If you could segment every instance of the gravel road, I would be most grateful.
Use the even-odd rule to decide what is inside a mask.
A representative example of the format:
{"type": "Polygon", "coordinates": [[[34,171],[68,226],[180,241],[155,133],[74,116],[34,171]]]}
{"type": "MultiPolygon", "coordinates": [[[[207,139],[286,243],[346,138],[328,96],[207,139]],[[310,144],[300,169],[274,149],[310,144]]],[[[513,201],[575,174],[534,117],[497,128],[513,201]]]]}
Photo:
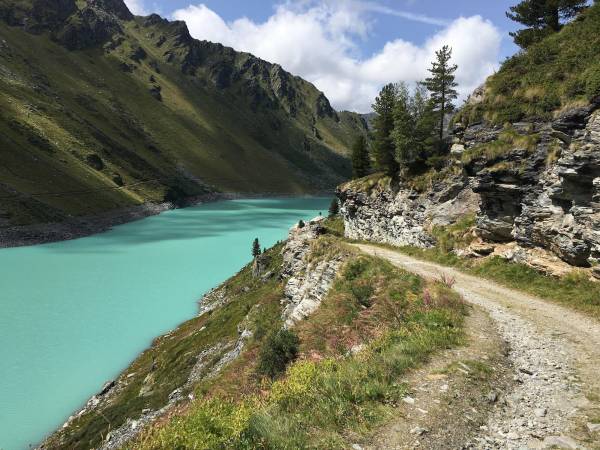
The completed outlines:
{"type": "Polygon", "coordinates": [[[450,268],[412,258],[396,251],[368,245],[357,245],[363,252],[383,258],[404,269],[430,279],[438,279],[444,274],[456,280],[454,287],[467,301],[486,310],[495,324],[497,332],[507,344],[508,356],[513,372],[514,387],[500,396],[486,423],[470,442],[465,443],[463,448],[478,449],[600,449],[600,323],[579,313],[556,304],[503,287],[493,282],[465,274],[450,268]]]}

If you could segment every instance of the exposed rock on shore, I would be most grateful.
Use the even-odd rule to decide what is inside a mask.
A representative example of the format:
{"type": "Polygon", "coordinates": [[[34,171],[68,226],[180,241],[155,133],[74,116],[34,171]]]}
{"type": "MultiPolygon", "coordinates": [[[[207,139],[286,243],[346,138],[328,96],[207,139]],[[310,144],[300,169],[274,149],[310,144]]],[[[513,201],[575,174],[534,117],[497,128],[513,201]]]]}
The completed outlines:
{"type": "Polygon", "coordinates": [[[295,226],[290,231],[287,243],[283,251],[284,262],[282,276],[289,277],[285,289],[286,298],[284,299],[285,307],[283,314],[284,323],[286,327],[291,327],[299,321],[307,317],[318,308],[331,286],[344,259],[344,255],[335,255],[331,258],[317,259],[311,262],[308,258],[311,248],[311,244],[323,231],[321,224],[323,217],[319,217],[310,222],[303,227],[295,226]]]}

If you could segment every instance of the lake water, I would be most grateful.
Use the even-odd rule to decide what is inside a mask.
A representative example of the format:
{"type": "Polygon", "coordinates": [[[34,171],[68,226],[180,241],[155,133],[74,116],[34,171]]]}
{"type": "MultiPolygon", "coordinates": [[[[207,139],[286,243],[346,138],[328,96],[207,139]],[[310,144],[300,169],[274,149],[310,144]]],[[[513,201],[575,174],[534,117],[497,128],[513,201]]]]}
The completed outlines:
{"type": "Polygon", "coordinates": [[[117,227],[109,232],[77,240],[31,247],[0,250],[0,448],[4,450],[20,450],[38,442],[60,425],[107,381],[117,376],[156,336],[164,333],[193,316],[197,310],[196,301],[208,290],[231,276],[249,261],[252,240],[256,237],[267,247],[286,237],[288,228],[300,219],[309,219],[327,210],[330,198],[294,198],[224,201],[173,211],[117,227]]]}

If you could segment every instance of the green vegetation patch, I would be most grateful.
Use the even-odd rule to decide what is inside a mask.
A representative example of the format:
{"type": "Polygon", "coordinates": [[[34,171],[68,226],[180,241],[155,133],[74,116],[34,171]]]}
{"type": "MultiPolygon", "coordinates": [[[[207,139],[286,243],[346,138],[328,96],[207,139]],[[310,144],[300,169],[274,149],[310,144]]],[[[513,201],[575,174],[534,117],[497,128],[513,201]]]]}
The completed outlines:
{"type": "Polygon", "coordinates": [[[483,158],[489,162],[494,161],[504,156],[510,152],[516,150],[523,150],[530,154],[535,148],[540,138],[538,133],[522,135],[516,132],[511,126],[507,126],[500,134],[497,139],[491,142],[478,145],[463,152],[461,156],[461,161],[465,166],[477,159],[483,158]]]}
{"type": "MultiPolygon", "coordinates": [[[[280,300],[283,296],[283,285],[276,275],[265,282],[252,276],[252,266],[248,265],[219,288],[225,293],[228,300],[224,305],[184,323],[171,333],[156,339],[151,348],[142,353],[119,378],[119,391],[112,395],[111,399],[103,409],[89,411],[73,421],[70,426],[58,433],[46,444],[46,448],[88,449],[97,447],[108,432],[122,425],[127,418],[136,419],[141,416],[143,409],[160,409],[168,403],[169,394],[186,383],[201,352],[213,349],[204,368],[204,374],[208,373],[226,352],[232,349],[239,337],[239,327],[248,328],[253,334],[245,347],[251,355],[259,348],[265,337],[281,327],[281,309],[280,300]]],[[[266,252],[271,261],[268,269],[277,274],[282,264],[281,243],[266,252]]],[[[181,394],[186,395],[203,387],[191,386],[181,394]]],[[[242,367],[246,361],[242,360],[237,368],[242,367]]]]}
{"type": "Polygon", "coordinates": [[[597,2],[557,33],[553,34],[505,61],[499,71],[487,80],[485,99],[481,104],[466,105],[455,120],[466,124],[478,122],[483,119],[500,124],[532,118],[550,119],[556,110],[588,103],[592,99],[600,95],[600,64],[598,60],[598,48],[600,48],[600,6],[597,2]]]}
{"type": "Polygon", "coordinates": [[[517,289],[538,297],[558,302],[596,318],[600,318],[600,283],[590,280],[589,274],[576,269],[561,278],[544,274],[524,264],[510,262],[502,258],[495,256],[479,259],[461,258],[453,251],[465,247],[474,239],[473,228],[475,216],[469,216],[448,227],[435,227],[432,232],[437,241],[437,245],[433,248],[425,249],[414,247],[402,247],[398,249],[403,253],[440,264],[457,268],[470,274],[489,279],[511,288],[517,289]]]}

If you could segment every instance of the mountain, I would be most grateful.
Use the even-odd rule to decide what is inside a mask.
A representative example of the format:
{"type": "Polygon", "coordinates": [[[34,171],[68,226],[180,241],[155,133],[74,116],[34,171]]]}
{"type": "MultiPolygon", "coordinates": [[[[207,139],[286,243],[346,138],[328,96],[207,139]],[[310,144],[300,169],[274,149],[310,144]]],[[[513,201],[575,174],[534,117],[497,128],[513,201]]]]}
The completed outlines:
{"type": "Polygon", "coordinates": [[[73,216],[92,215],[148,202],[177,201],[211,192],[274,193],[308,193],[332,189],[351,172],[346,152],[355,136],[366,131],[366,125],[358,114],[334,111],[326,97],[310,83],[283,70],[280,66],[218,44],[192,39],[184,22],[170,22],[158,16],[134,17],[121,0],[0,0],[0,133],[0,227],[62,221],[73,216]]]}

